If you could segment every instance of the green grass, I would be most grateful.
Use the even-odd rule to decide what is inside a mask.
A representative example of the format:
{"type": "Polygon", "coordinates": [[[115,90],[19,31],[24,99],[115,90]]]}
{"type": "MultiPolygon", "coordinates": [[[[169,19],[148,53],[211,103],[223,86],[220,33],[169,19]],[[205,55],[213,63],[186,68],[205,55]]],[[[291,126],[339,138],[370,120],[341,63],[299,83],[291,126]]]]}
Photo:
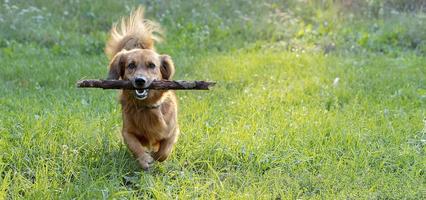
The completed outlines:
{"type": "MultiPolygon", "coordinates": [[[[210,91],[179,91],[179,118],[182,134],[171,157],[165,163],[157,163],[150,172],[143,172],[120,139],[121,115],[116,92],[75,88],[75,82],[82,78],[101,78],[106,76],[107,60],[101,49],[111,22],[128,13],[123,7],[133,7],[138,2],[126,1],[122,4],[97,2],[76,4],[72,2],[51,12],[52,17],[37,26],[18,16],[14,23],[30,30],[19,32],[2,23],[0,31],[0,163],[0,199],[101,199],[144,198],[167,199],[175,198],[265,199],[420,199],[426,198],[426,83],[425,30],[420,25],[425,14],[402,14],[388,18],[384,16],[364,21],[356,12],[370,12],[368,7],[356,11],[352,22],[339,19],[331,14],[338,11],[338,7],[320,7],[315,4],[304,5],[295,1],[261,7],[287,10],[291,19],[280,21],[293,30],[284,30],[276,22],[253,26],[268,19],[274,12],[270,10],[259,10],[259,5],[242,5],[226,0],[215,3],[200,0],[198,5],[187,1],[177,1],[173,4],[161,1],[149,5],[148,16],[158,19],[168,29],[167,40],[157,48],[162,53],[169,53],[176,63],[177,71],[175,79],[194,80],[214,80],[219,83],[210,91]],[[65,9],[72,14],[72,20],[63,22],[61,16],[65,9]],[[337,46],[328,54],[323,53],[331,42],[337,46]],[[320,25],[326,20],[333,24],[327,29],[320,25]],[[201,15],[205,5],[210,4],[210,9],[201,15]],[[168,10],[162,19],[160,10],[168,10]],[[246,23],[245,14],[253,18],[246,23]],[[358,34],[357,30],[362,30],[365,34],[358,34]]],[[[43,1],[17,2],[18,11],[31,5],[48,9],[56,6],[43,1]]],[[[0,19],[12,20],[13,13],[1,12],[0,19]]],[[[4,2],[0,10],[6,10],[4,2]]]]}

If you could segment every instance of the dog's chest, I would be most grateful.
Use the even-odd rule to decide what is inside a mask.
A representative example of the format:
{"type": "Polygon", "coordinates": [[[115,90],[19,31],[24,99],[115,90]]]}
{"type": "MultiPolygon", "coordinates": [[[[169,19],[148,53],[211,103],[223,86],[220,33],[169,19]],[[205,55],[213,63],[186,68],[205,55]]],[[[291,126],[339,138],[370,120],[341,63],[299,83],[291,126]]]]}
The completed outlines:
{"type": "Polygon", "coordinates": [[[159,141],[167,137],[168,133],[168,127],[163,115],[159,109],[149,109],[145,110],[136,110],[126,117],[131,117],[127,120],[131,122],[130,128],[132,127],[134,133],[148,140],[149,143],[159,141]]]}

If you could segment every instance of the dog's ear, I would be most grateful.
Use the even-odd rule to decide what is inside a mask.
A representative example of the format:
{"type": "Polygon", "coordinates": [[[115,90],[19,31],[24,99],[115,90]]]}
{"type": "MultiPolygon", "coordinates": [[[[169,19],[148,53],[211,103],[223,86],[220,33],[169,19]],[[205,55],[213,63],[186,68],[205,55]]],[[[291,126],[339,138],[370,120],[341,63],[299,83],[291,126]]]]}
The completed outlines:
{"type": "Polygon", "coordinates": [[[109,65],[109,70],[107,78],[107,80],[118,80],[119,78],[124,76],[124,64],[125,58],[124,60],[125,54],[125,52],[121,51],[115,55],[109,65]]]}
{"type": "Polygon", "coordinates": [[[162,76],[162,78],[167,80],[171,80],[175,72],[175,69],[174,64],[170,56],[168,55],[162,55],[160,56],[161,60],[161,64],[160,69],[162,76]]]}

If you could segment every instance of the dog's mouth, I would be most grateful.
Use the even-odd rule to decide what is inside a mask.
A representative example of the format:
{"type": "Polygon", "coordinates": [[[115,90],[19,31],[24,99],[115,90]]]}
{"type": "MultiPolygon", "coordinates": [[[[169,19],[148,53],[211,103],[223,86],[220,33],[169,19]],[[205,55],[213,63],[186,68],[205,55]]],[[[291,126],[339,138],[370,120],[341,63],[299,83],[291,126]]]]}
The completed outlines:
{"type": "Polygon", "coordinates": [[[136,99],[141,100],[143,100],[147,98],[148,96],[149,90],[147,89],[137,89],[139,90],[135,90],[135,95],[136,99]]]}

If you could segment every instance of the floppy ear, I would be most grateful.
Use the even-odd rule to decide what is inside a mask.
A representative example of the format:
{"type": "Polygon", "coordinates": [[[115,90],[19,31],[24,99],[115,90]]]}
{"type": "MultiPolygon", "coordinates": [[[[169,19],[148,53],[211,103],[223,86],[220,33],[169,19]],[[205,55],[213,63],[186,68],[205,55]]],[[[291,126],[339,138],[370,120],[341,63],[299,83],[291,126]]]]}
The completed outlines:
{"type": "Polygon", "coordinates": [[[162,55],[160,56],[161,60],[161,65],[160,69],[162,76],[163,79],[170,80],[173,76],[175,72],[175,68],[172,60],[170,56],[166,55],[162,55]]]}
{"type": "Polygon", "coordinates": [[[107,80],[117,80],[124,75],[124,61],[123,56],[124,58],[124,52],[118,52],[113,58],[111,62],[110,62],[108,75],[107,80]]]}

